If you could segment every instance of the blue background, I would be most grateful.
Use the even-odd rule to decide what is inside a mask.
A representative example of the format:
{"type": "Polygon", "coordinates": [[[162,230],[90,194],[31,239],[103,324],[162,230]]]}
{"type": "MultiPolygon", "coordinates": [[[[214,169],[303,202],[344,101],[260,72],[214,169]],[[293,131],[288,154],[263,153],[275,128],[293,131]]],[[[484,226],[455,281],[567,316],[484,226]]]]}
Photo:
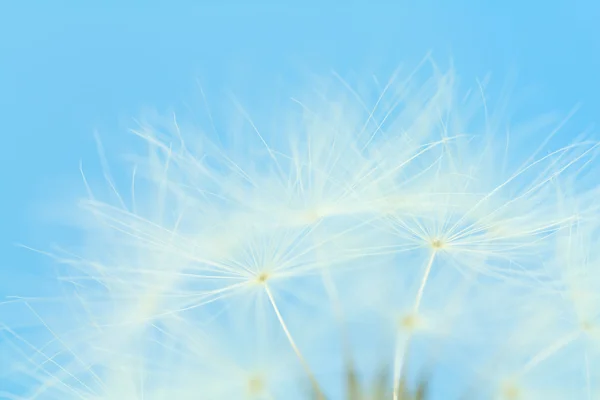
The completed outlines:
{"type": "Polygon", "coordinates": [[[497,78],[516,69],[520,84],[535,87],[538,106],[567,111],[577,102],[584,102],[577,118],[585,123],[597,122],[600,109],[600,23],[600,3],[591,0],[515,1],[401,1],[387,2],[257,2],[227,1],[129,2],[125,1],[79,2],[38,1],[2,2],[0,10],[0,129],[2,148],[0,152],[0,252],[3,264],[17,264],[24,251],[14,248],[11,243],[32,240],[40,221],[30,221],[29,200],[42,198],[49,190],[59,191],[78,177],[79,159],[90,165],[97,159],[93,135],[95,129],[105,138],[122,134],[144,107],[182,107],[186,101],[198,97],[197,78],[209,90],[260,90],[289,69],[324,70],[334,68],[342,73],[351,69],[371,70],[421,58],[429,49],[440,62],[452,58],[460,74],[472,79],[492,71],[497,78]]]}
{"type": "Polygon", "coordinates": [[[121,137],[143,108],[186,108],[186,102],[197,103],[197,78],[210,93],[228,89],[260,93],[289,71],[335,69],[343,74],[350,70],[390,69],[403,60],[417,62],[431,49],[435,58],[444,62],[452,58],[460,75],[474,79],[492,71],[498,78],[516,69],[519,83],[536,89],[537,98],[531,105],[533,112],[544,109],[568,111],[577,102],[583,103],[572,135],[600,118],[600,2],[591,0],[517,1],[455,1],[321,2],[145,1],[64,2],[50,1],[4,1],[0,7],[0,292],[12,286],[6,277],[42,262],[39,256],[14,246],[15,241],[43,248],[53,242],[61,242],[59,231],[45,225],[38,211],[39,202],[73,190],[73,182],[81,184],[78,167],[80,159],[92,169],[98,166],[93,131],[97,131],[107,140],[121,137]]]}

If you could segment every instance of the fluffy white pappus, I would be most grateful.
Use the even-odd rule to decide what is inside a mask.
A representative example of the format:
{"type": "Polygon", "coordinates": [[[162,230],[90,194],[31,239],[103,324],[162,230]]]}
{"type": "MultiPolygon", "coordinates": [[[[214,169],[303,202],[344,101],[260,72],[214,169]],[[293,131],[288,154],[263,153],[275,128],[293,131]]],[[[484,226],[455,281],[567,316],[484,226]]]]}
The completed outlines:
{"type": "Polygon", "coordinates": [[[470,309],[477,324],[470,325],[479,331],[471,332],[471,351],[478,354],[465,362],[474,373],[472,393],[485,393],[492,398],[505,399],[552,399],[571,398],[594,399],[600,392],[598,366],[600,346],[598,303],[598,253],[597,248],[598,220],[576,220],[571,226],[555,235],[552,255],[542,263],[542,273],[538,285],[522,287],[494,285],[495,298],[486,293],[476,295],[473,299],[478,306],[470,309]]]}
{"type": "Polygon", "coordinates": [[[598,142],[576,134],[570,144],[558,139],[566,121],[545,116],[519,125],[508,117],[508,94],[491,103],[486,81],[478,81],[476,90],[463,92],[454,71],[443,72],[428,59],[414,70],[396,70],[384,84],[374,77],[369,90],[362,90],[336,75],[333,83],[318,81],[313,92],[293,98],[274,115],[258,115],[234,100],[237,117],[224,124],[210,113],[202,130],[172,115],[145,119],[133,132],[148,149],[128,158],[134,166],[115,178],[109,168],[109,158],[99,143],[107,194],[102,195],[86,171],[83,175],[88,196],[79,202],[79,243],[46,253],[56,265],[56,286],[45,295],[15,293],[0,304],[0,332],[5,359],[0,370],[0,398],[35,400],[286,399],[402,399],[406,387],[415,388],[426,375],[432,398],[457,398],[461,395],[494,399],[593,398],[598,389],[598,295],[600,288],[595,242],[600,224],[595,203],[598,142]],[[366,389],[375,381],[383,382],[373,394],[366,389]],[[420,79],[427,64],[433,67],[427,79],[420,79]]]}

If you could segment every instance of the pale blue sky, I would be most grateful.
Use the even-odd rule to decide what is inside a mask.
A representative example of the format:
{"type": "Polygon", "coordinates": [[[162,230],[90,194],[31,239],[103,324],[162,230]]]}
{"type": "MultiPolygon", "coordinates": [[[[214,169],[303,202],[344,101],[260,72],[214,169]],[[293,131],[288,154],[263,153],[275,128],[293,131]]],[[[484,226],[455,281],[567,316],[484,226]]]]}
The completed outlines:
{"type": "Polygon", "coordinates": [[[5,263],[20,256],[20,251],[11,248],[10,242],[31,239],[32,224],[24,222],[27,200],[43,194],[52,178],[76,178],[78,161],[96,159],[92,131],[97,128],[104,137],[120,134],[143,107],[178,107],[198,95],[194,80],[200,78],[214,93],[224,86],[259,88],[271,78],[299,65],[319,71],[331,67],[343,72],[417,60],[430,49],[441,62],[452,56],[460,74],[471,79],[491,71],[500,78],[511,67],[517,68],[520,82],[539,89],[539,100],[550,109],[567,110],[578,101],[582,101],[581,121],[594,122],[600,114],[600,77],[600,3],[590,0],[510,1],[420,1],[401,0],[388,2],[330,1],[291,2],[199,1],[156,2],[103,1],[87,7],[92,2],[38,1],[5,2],[0,7],[0,113],[3,150],[0,154],[0,181],[3,185],[0,212],[0,247],[5,263]],[[243,83],[243,77],[251,77],[251,83],[243,83]]]}
{"type": "MultiPolygon", "coordinates": [[[[40,262],[39,258],[12,245],[15,241],[42,246],[61,238],[49,236],[49,230],[30,215],[30,200],[39,201],[47,191],[71,190],[65,186],[77,181],[79,159],[98,165],[92,132],[97,129],[109,142],[112,135],[120,135],[144,107],[177,108],[197,97],[196,78],[201,79],[210,92],[226,88],[253,90],[269,85],[271,79],[297,67],[322,71],[331,67],[343,72],[351,69],[392,68],[400,61],[416,62],[429,50],[442,62],[452,57],[460,75],[470,78],[480,77],[491,71],[500,78],[512,68],[517,70],[520,83],[536,87],[540,95],[532,109],[568,110],[578,101],[584,104],[577,118],[581,127],[600,120],[600,2],[589,0],[500,0],[348,1],[259,2],[245,1],[128,1],[79,2],[41,1],[5,1],[0,7],[0,131],[2,147],[0,154],[0,275],[40,262]]],[[[6,281],[0,284],[0,292],[11,285],[6,281]]]]}

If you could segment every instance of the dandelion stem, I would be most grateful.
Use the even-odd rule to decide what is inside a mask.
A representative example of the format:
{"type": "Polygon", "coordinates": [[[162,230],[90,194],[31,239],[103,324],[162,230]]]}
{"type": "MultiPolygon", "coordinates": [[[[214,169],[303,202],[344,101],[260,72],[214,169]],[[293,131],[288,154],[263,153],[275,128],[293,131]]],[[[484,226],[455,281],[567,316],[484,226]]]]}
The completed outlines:
{"type": "Polygon", "coordinates": [[[415,301],[414,308],[414,312],[418,312],[422,299],[425,287],[427,283],[433,264],[437,252],[438,251],[434,250],[430,257],[423,276],[415,301]]]}
{"type": "MultiPolygon", "coordinates": [[[[402,373],[402,365],[404,361],[406,351],[412,332],[410,332],[403,346],[400,345],[399,331],[396,340],[396,348],[394,366],[394,381],[393,400],[399,400],[400,393],[400,377],[402,373]]],[[[423,275],[419,289],[416,296],[413,308],[414,313],[417,313],[420,307],[426,285],[437,253],[437,249],[434,249],[430,256],[423,275]]]]}
{"type": "Polygon", "coordinates": [[[534,368],[539,364],[553,355],[568,345],[575,340],[579,336],[579,332],[575,331],[557,340],[536,354],[524,367],[522,371],[523,375],[534,368]]]}
{"type": "Polygon", "coordinates": [[[291,334],[283,318],[275,301],[271,291],[267,284],[264,284],[265,291],[274,310],[280,324],[294,352],[298,358],[309,378],[315,392],[318,400],[324,400],[325,398],[319,386],[317,381],[308,364],[300,351],[291,334]]]}
{"type": "Polygon", "coordinates": [[[396,350],[394,366],[394,377],[393,400],[399,400],[400,391],[401,385],[401,379],[400,379],[402,372],[402,366],[406,349],[406,346],[402,347],[400,345],[398,337],[396,340],[396,350]]]}

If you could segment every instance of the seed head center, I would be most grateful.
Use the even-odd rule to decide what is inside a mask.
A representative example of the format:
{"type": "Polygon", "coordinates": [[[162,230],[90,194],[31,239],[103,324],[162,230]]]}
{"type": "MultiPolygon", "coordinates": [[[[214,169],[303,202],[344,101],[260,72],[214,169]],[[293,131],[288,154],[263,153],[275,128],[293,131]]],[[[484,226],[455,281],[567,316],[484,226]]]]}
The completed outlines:
{"type": "Polygon", "coordinates": [[[502,393],[504,399],[509,400],[517,400],[521,398],[521,392],[517,386],[510,384],[512,385],[507,385],[503,388],[502,393]]]}
{"type": "Polygon", "coordinates": [[[315,207],[305,211],[304,218],[305,222],[311,224],[318,222],[323,216],[323,213],[319,208],[315,207]]]}
{"type": "Polygon", "coordinates": [[[592,322],[588,321],[583,321],[581,324],[581,329],[585,332],[589,332],[593,330],[594,326],[592,322]]]}
{"type": "Polygon", "coordinates": [[[400,319],[400,324],[401,328],[406,330],[411,331],[415,330],[418,326],[419,322],[419,317],[417,314],[411,313],[413,314],[408,314],[404,316],[400,319]]]}
{"type": "Polygon", "coordinates": [[[431,247],[435,250],[439,250],[443,248],[444,247],[444,243],[443,240],[439,239],[436,238],[431,241],[431,247]]]}
{"type": "Polygon", "coordinates": [[[264,391],[265,387],[265,383],[264,381],[261,377],[257,376],[253,376],[248,379],[247,385],[247,389],[250,395],[258,395],[260,394],[264,391]]]}
{"type": "Polygon", "coordinates": [[[267,283],[266,282],[269,278],[269,274],[265,272],[262,272],[256,277],[256,281],[261,284],[267,283]]]}

